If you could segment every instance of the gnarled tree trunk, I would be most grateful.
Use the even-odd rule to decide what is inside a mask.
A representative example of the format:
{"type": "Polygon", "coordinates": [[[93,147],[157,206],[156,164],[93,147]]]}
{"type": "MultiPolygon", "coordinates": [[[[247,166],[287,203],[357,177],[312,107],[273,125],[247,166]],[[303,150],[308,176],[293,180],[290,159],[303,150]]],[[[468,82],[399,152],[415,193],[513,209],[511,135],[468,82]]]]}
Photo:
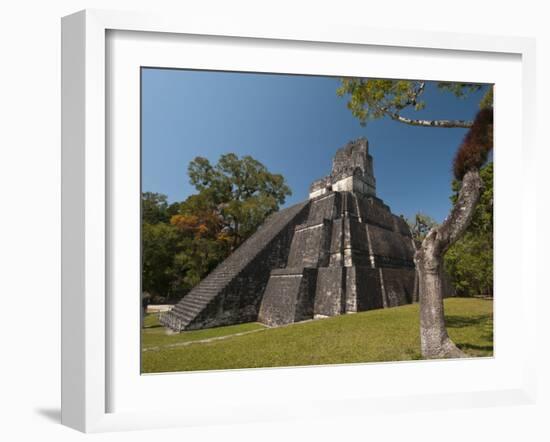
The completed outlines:
{"type": "Polygon", "coordinates": [[[419,281],[420,321],[421,351],[424,358],[451,358],[464,357],[465,355],[453,342],[448,335],[445,324],[443,301],[443,257],[448,248],[461,237],[469,225],[480,197],[483,183],[478,169],[471,169],[464,175],[458,198],[450,214],[441,225],[431,230],[415,253],[415,262],[417,269],[419,281]]]}

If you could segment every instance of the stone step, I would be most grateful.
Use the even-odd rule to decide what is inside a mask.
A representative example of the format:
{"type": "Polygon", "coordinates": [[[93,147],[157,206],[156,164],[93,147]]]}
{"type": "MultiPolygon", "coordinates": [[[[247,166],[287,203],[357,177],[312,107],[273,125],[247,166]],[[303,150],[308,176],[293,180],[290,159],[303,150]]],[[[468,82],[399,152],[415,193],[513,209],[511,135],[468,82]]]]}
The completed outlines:
{"type": "Polygon", "coordinates": [[[202,307],[200,308],[203,308],[207,306],[214,298],[215,300],[215,296],[202,296],[196,298],[191,301],[190,306],[193,305],[197,306],[199,303],[202,307]]]}
{"type": "Polygon", "coordinates": [[[187,296],[193,296],[194,294],[203,293],[218,293],[229,284],[220,284],[218,285],[210,285],[198,286],[190,292],[187,296]]]}
{"type": "Polygon", "coordinates": [[[204,308],[207,304],[209,300],[207,299],[195,297],[193,299],[189,299],[182,303],[182,304],[191,308],[204,308]]]}
{"type": "Polygon", "coordinates": [[[189,299],[199,298],[200,299],[206,299],[210,300],[211,299],[219,293],[219,290],[209,290],[205,289],[203,290],[197,291],[192,293],[188,295],[189,299]]]}
{"type": "Polygon", "coordinates": [[[176,308],[172,309],[176,312],[181,313],[197,313],[201,311],[205,306],[206,304],[199,305],[188,303],[181,303],[183,304],[178,304],[177,309],[176,308]]]}
{"type": "Polygon", "coordinates": [[[286,225],[303,210],[307,202],[278,212],[270,216],[251,237],[237,248],[225,261],[221,263],[173,308],[170,312],[166,312],[167,318],[162,320],[165,325],[174,323],[168,316],[172,315],[180,321],[181,330],[191,323],[210,302],[235,279],[264,248],[268,244],[277,236],[286,225]]]}
{"type": "Polygon", "coordinates": [[[188,304],[182,304],[176,309],[175,307],[173,311],[179,313],[192,313],[194,314],[201,311],[200,310],[205,306],[199,306],[188,304]]]}
{"type": "Polygon", "coordinates": [[[177,310],[175,309],[173,310],[174,314],[176,314],[179,316],[196,316],[203,309],[201,308],[193,308],[186,306],[181,305],[177,310]]]}
{"type": "Polygon", "coordinates": [[[194,294],[203,293],[217,293],[221,290],[227,286],[227,284],[221,284],[217,285],[211,285],[197,286],[190,292],[185,296],[193,296],[194,294]]]}
{"type": "Polygon", "coordinates": [[[179,321],[188,323],[192,320],[197,316],[197,313],[179,312],[174,315],[179,321]]]}
{"type": "Polygon", "coordinates": [[[199,287],[207,285],[211,286],[212,285],[221,285],[225,284],[231,280],[233,278],[228,277],[224,277],[224,278],[205,280],[195,287],[199,287]]]}
{"type": "Polygon", "coordinates": [[[233,278],[228,276],[227,277],[212,279],[204,280],[196,286],[194,287],[199,287],[207,285],[211,286],[212,285],[221,285],[225,284],[230,281],[233,278]]]}
{"type": "Polygon", "coordinates": [[[188,299],[181,301],[182,306],[183,305],[196,305],[200,304],[203,307],[215,297],[215,293],[214,295],[198,294],[193,295],[195,296],[189,296],[188,299]]]}
{"type": "Polygon", "coordinates": [[[184,299],[186,298],[190,299],[195,296],[200,295],[216,294],[217,293],[223,288],[223,286],[221,287],[199,287],[190,292],[184,299]]]}

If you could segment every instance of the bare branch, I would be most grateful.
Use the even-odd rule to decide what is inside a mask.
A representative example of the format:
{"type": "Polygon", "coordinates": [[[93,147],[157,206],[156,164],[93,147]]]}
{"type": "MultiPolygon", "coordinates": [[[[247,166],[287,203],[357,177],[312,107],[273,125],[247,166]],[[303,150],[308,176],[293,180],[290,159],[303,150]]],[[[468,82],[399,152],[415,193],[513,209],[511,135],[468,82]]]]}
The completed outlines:
{"type": "MultiPolygon", "coordinates": [[[[386,107],[380,106],[374,106],[381,112],[385,114],[395,121],[414,126],[441,128],[472,128],[474,121],[458,120],[432,120],[412,119],[401,115],[397,112],[392,111],[386,107]]],[[[421,85],[419,90],[423,89],[425,85],[421,85]]]]}
{"type": "Polygon", "coordinates": [[[417,104],[417,100],[419,96],[423,93],[425,86],[425,82],[421,81],[418,86],[418,87],[411,95],[410,99],[408,100],[408,104],[412,104],[413,106],[417,104]]]}
{"type": "Polygon", "coordinates": [[[406,124],[414,126],[426,127],[443,128],[469,128],[473,126],[473,121],[457,120],[429,120],[413,119],[405,117],[397,113],[393,113],[386,110],[384,110],[387,115],[394,120],[406,124]]]}

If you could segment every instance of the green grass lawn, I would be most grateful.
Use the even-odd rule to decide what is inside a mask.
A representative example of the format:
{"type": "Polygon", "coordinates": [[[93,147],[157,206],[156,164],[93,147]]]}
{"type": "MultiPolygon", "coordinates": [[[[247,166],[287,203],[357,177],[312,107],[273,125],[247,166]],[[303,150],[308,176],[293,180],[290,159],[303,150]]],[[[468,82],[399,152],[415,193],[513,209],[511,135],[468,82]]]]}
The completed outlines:
{"type": "MultiPolygon", "coordinates": [[[[420,359],[418,304],[389,308],[293,324],[283,327],[269,329],[258,323],[250,323],[168,335],[158,323],[156,315],[147,316],[142,334],[142,373],[242,368],[290,366],[409,360],[420,359]]],[[[493,356],[493,300],[465,298],[451,298],[445,300],[447,326],[450,336],[459,347],[471,357],[493,356]]]]}

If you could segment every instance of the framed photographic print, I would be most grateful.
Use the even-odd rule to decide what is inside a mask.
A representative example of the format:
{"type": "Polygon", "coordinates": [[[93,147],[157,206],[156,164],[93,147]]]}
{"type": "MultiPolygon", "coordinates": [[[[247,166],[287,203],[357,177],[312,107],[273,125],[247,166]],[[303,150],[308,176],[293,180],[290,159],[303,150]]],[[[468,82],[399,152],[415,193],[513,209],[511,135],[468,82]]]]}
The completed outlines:
{"type": "Polygon", "coordinates": [[[383,31],[320,26],[298,28],[215,22],[103,11],[85,11],[63,18],[63,325],[62,422],[84,432],[329,416],[422,408],[449,408],[531,402],[534,388],[534,323],[528,319],[535,306],[533,283],[525,257],[535,245],[534,232],[527,229],[534,210],[526,191],[530,178],[516,181],[518,164],[526,171],[533,157],[532,120],[534,93],[534,44],[530,39],[383,31]]]}

